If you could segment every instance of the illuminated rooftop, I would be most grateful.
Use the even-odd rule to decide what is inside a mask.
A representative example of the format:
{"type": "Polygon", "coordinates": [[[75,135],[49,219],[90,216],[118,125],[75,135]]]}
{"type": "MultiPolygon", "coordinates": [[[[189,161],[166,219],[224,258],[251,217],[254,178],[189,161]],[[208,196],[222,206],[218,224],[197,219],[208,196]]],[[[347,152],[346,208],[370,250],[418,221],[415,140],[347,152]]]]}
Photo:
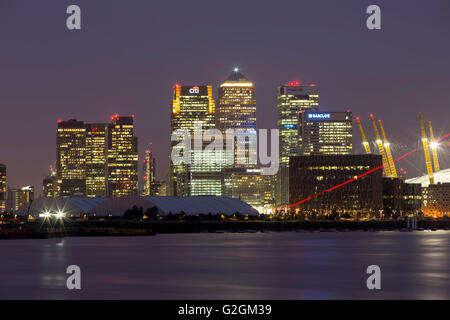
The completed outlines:
{"type": "MultiPolygon", "coordinates": [[[[438,172],[434,174],[435,183],[450,183],[450,169],[446,169],[438,172]]],[[[428,175],[423,175],[423,176],[410,179],[406,180],[407,183],[419,183],[424,187],[428,187],[429,185],[429,179],[428,175]]]]}

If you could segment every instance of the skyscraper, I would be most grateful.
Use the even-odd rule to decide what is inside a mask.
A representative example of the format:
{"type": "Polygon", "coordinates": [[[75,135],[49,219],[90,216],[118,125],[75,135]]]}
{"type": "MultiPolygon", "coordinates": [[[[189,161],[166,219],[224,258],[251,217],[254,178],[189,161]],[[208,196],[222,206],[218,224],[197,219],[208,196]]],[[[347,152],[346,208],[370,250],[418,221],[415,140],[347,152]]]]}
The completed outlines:
{"type": "Polygon", "coordinates": [[[98,123],[89,124],[72,119],[65,121],[58,120],[57,137],[57,163],[56,168],[57,186],[54,185],[54,179],[52,175],[48,176],[44,180],[44,196],[49,197],[59,196],[66,197],[76,196],[99,197],[111,196],[115,197],[137,193],[138,169],[137,139],[133,133],[133,117],[120,117],[116,115],[111,118],[112,124],[98,123]]]}
{"type": "Polygon", "coordinates": [[[4,213],[6,210],[6,202],[7,190],[6,171],[7,168],[6,165],[0,163],[0,213],[4,213]]]}
{"type": "Polygon", "coordinates": [[[299,142],[299,150],[302,155],[350,155],[352,152],[352,127],[353,121],[352,114],[349,110],[345,112],[302,112],[298,115],[300,120],[299,135],[303,138],[299,142]]]}
{"type": "Polygon", "coordinates": [[[77,195],[86,195],[86,128],[84,122],[73,119],[65,121],[58,120],[57,133],[57,162],[56,160],[58,182],[60,187],[61,196],[66,197],[77,195]]]}
{"type": "Polygon", "coordinates": [[[144,160],[143,159],[144,167],[144,177],[143,175],[144,182],[144,186],[142,194],[144,196],[148,196],[152,195],[151,188],[152,190],[152,185],[155,181],[155,158],[153,158],[151,150],[146,150],[144,160]]]}
{"type": "MultiPolygon", "coordinates": [[[[171,132],[180,129],[184,129],[188,131],[191,136],[194,134],[195,124],[201,125],[201,133],[204,134],[206,130],[215,128],[215,102],[212,96],[212,86],[182,86],[177,84],[174,87],[171,118],[171,132]]],[[[169,186],[169,194],[176,196],[186,196],[191,195],[192,186],[198,183],[192,180],[191,171],[191,164],[174,164],[170,155],[169,186]]],[[[202,165],[202,153],[192,149],[191,157],[196,166],[202,165]]],[[[180,142],[178,141],[171,141],[171,150],[180,151],[180,147],[176,145],[180,142]]],[[[194,180],[202,179],[200,177],[194,180]]]]}
{"type": "Polygon", "coordinates": [[[134,127],[133,122],[134,116],[120,116],[116,115],[111,117],[112,123],[108,125],[107,132],[107,196],[114,197],[137,194],[138,192],[138,156],[137,137],[134,136],[134,127]]]}
{"type": "Polygon", "coordinates": [[[299,143],[301,144],[302,138],[299,134],[299,114],[305,110],[317,110],[319,106],[319,91],[316,85],[300,85],[299,82],[290,82],[278,88],[278,122],[279,136],[280,158],[280,168],[277,177],[276,205],[287,205],[289,201],[289,157],[300,155],[298,147],[299,143]]]}
{"type": "Polygon", "coordinates": [[[217,128],[224,134],[229,130],[233,130],[238,134],[244,134],[246,137],[245,142],[245,146],[235,146],[235,165],[242,167],[251,167],[257,164],[250,164],[249,161],[251,158],[256,159],[256,149],[249,148],[249,144],[253,138],[256,143],[256,132],[257,128],[256,115],[256,108],[255,89],[252,83],[236,68],[228,78],[220,85],[218,107],[216,117],[217,128]],[[244,160],[244,164],[237,164],[239,157],[244,160]]]}
{"type": "Polygon", "coordinates": [[[106,137],[107,125],[103,123],[96,123],[92,124],[86,124],[86,197],[106,197],[106,157],[107,153],[106,142],[106,137]]]}
{"type": "Polygon", "coordinates": [[[313,85],[303,86],[298,84],[300,82],[291,82],[278,88],[278,120],[280,155],[280,166],[284,167],[288,166],[290,156],[299,156],[298,144],[302,142],[302,137],[298,135],[299,129],[299,113],[305,110],[317,110],[319,106],[319,92],[317,87],[313,85]]]}

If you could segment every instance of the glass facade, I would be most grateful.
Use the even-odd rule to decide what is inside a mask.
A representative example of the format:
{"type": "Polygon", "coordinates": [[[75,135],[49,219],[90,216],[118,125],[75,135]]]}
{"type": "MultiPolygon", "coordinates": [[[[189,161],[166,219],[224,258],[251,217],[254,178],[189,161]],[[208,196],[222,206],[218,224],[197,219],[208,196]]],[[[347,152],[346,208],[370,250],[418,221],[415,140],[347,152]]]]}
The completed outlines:
{"type": "Polygon", "coordinates": [[[106,197],[106,156],[107,152],[106,145],[106,124],[96,123],[98,124],[86,124],[86,197],[106,197]]]}
{"type": "Polygon", "coordinates": [[[301,85],[297,82],[292,82],[278,88],[278,100],[277,104],[278,114],[279,143],[280,151],[280,168],[277,177],[277,190],[276,203],[280,206],[289,204],[289,157],[300,155],[298,145],[302,143],[302,137],[299,133],[299,113],[304,111],[317,110],[319,107],[319,91],[317,86],[313,85],[301,85]]]}
{"type": "Polygon", "coordinates": [[[300,120],[299,131],[299,135],[303,139],[298,141],[298,149],[302,155],[348,155],[352,153],[353,119],[352,114],[349,110],[345,112],[301,112],[299,115],[300,120]]]}
{"type": "Polygon", "coordinates": [[[248,163],[251,158],[256,159],[256,149],[248,148],[248,144],[253,138],[256,142],[257,127],[256,118],[256,107],[255,90],[253,85],[246,77],[236,70],[219,87],[219,100],[217,113],[216,115],[217,127],[224,135],[227,130],[233,130],[237,134],[244,134],[247,138],[241,142],[246,144],[238,146],[236,140],[235,149],[235,166],[248,167],[253,165],[248,163]],[[242,159],[242,163],[238,163],[238,158],[242,159]]]}
{"type": "Polygon", "coordinates": [[[70,119],[66,121],[58,121],[57,134],[57,174],[60,187],[61,196],[66,197],[79,195],[83,196],[86,195],[86,128],[84,122],[73,119],[70,119]]]}
{"type": "Polygon", "coordinates": [[[107,142],[108,147],[107,162],[107,195],[111,197],[117,197],[138,194],[138,158],[137,139],[134,135],[133,117],[116,116],[112,117],[112,123],[108,125],[107,142]]]}
{"type": "MultiPolygon", "coordinates": [[[[212,86],[182,86],[177,84],[174,87],[171,118],[171,131],[182,129],[188,130],[189,134],[193,137],[196,124],[201,126],[201,135],[205,134],[206,130],[215,128],[215,102],[212,96],[212,86]]],[[[194,150],[193,145],[194,138],[192,141],[191,150],[192,168],[190,164],[173,164],[172,158],[170,162],[169,183],[169,194],[176,196],[203,195],[211,193],[203,193],[202,189],[197,186],[203,182],[208,183],[210,179],[203,179],[204,176],[215,172],[216,168],[212,162],[208,163],[210,155],[203,155],[203,151],[199,150],[194,150]]],[[[171,150],[182,152],[178,145],[179,141],[171,141],[171,150]]]]}

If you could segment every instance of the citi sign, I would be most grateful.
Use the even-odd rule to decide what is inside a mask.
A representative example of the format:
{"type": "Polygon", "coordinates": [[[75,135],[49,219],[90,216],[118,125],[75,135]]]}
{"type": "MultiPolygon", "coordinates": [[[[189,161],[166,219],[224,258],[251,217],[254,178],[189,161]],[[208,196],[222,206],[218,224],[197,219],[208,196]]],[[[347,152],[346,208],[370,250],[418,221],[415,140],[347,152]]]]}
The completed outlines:
{"type": "Polygon", "coordinates": [[[199,92],[199,87],[197,86],[195,86],[189,89],[189,93],[194,94],[198,94],[199,92]]]}
{"type": "Polygon", "coordinates": [[[309,118],[307,119],[330,119],[331,117],[332,116],[328,113],[309,113],[307,117],[309,118]]]}

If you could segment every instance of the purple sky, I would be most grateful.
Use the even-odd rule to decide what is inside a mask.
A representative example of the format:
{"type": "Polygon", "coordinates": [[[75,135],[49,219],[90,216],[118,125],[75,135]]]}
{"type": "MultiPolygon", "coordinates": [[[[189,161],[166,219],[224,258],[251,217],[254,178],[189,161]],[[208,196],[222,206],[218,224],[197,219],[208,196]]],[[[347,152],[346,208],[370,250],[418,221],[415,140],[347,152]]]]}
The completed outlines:
{"type": "MultiPolygon", "coordinates": [[[[0,162],[8,166],[8,185],[14,187],[31,184],[40,190],[42,179],[55,159],[55,131],[58,119],[74,118],[88,122],[107,122],[111,114],[135,115],[136,134],[139,138],[141,155],[151,140],[157,161],[157,175],[162,179],[168,166],[170,122],[170,107],[173,83],[214,85],[216,96],[218,86],[236,66],[256,85],[258,128],[276,128],[276,87],[286,81],[315,82],[321,90],[321,110],[351,110],[362,117],[368,135],[372,140],[373,134],[368,118],[370,112],[381,118],[393,146],[394,157],[401,155],[419,143],[418,112],[423,111],[425,120],[432,120],[436,136],[450,132],[450,2],[446,0],[407,0],[385,1],[345,0],[244,1],[226,0],[185,1],[91,0],[49,1],[0,0],[0,162]],[[69,4],[78,4],[82,10],[82,31],[70,31],[65,28],[66,9],[69,4]],[[382,31],[369,31],[365,26],[367,5],[377,3],[382,9],[382,31]]],[[[421,151],[398,164],[412,177],[426,171],[421,151]]],[[[441,167],[450,168],[449,147],[440,154],[441,167]]],[[[361,152],[359,133],[355,126],[355,152],[361,152]]]]}

